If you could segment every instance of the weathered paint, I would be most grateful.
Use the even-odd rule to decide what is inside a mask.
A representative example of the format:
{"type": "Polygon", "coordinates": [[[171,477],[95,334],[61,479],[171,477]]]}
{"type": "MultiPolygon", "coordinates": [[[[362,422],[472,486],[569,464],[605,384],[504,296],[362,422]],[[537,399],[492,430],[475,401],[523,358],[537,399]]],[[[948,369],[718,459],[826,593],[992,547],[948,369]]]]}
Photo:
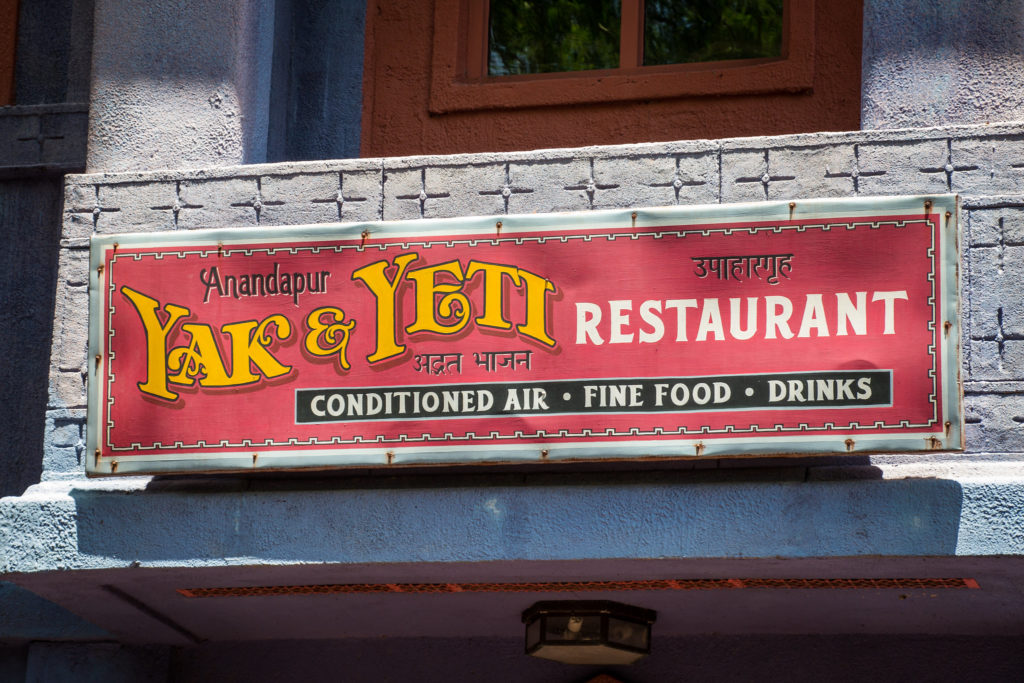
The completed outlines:
{"type": "Polygon", "coordinates": [[[866,129],[929,126],[939,123],[990,123],[1021,120],[1024,115],[1024,2],[1019,0],[864,0],[863,74],[861,126],[866,129]]]}
{"type": "MultiPolygon", "coordinates": [[[[817,0],[814,7],[815,59],[812,87],[784,88],[774,93],[753,95],[768,86],[755,75],[749,79],[749,92],[719,96],[694,96],[652,100],[640,97],[617,104],[565,105],[519,108],[514,89],[508,92],[505,104],[485,111],[459,111],[439,113],[431,108],[431,62],[439,56],[434,47],[436,22],[458,22],[459,2],[424,2],[406,0],[368,3],[361,153],[364,157],[514,150],[558,146],[569,146],[854,129],[858,127],[860,87],[861,0],[817,0]],[[443,4],[443,12],[435,14],[435,4],[443,4]]],[[[558,77],[553,78],[551,90],[558,92],[558,77]]],[[[609,94],[622,97],[621,90],[609,94]]]]}
{"type": "Polygon", "coordinates": [[[88,168],[96,170],[125,170],[263,162],[267,157],[274,9],[270,0],[247,3],[229,1],[185,3],[174,0],[140,3],[118,0],[96,0],[88,168]]]}

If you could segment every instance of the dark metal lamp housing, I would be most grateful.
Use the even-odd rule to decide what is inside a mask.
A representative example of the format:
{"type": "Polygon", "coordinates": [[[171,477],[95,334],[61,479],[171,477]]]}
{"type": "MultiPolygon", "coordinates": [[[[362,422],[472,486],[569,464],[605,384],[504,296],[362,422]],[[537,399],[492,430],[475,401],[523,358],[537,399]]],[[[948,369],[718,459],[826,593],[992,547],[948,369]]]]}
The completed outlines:
{"type": "Polygon", "coordinates": [[[610,665],[629,665],[650,653],[651,624],[657,619],[655,611],[610,601],[541,601],[522,612],[522,620],[526,624],[525,653],[533,656],[571,664],[610,665]]]}

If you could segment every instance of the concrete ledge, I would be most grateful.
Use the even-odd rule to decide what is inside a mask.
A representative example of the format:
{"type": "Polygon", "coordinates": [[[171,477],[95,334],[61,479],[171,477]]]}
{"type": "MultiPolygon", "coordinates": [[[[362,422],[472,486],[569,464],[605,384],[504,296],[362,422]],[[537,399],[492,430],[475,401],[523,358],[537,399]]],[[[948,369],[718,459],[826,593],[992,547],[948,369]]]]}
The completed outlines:
{"type": "Polygon", "coordinates": [[[30,488],[23,496],[0,500],[0,544],[6,548],[0,572],[34,572],[58,569],[332,563],[465,562],[623,558],[724,558],[888,556],[1024,555],[1024,522],[1006,511],[1024,508],[1024,462],[977,462],[873,466],[841,481],[813,468],[766,472],[731,470],[725,478],[698,471],[572,475],[483,475],[460,478],[430,476],[411,479],[323,478],[312,488],[282,480],[225,479],[219,487],[164,489],[151,478],[48,481],[30,488]],[[564,534],[571,519],[574,534],[564,534]]]}

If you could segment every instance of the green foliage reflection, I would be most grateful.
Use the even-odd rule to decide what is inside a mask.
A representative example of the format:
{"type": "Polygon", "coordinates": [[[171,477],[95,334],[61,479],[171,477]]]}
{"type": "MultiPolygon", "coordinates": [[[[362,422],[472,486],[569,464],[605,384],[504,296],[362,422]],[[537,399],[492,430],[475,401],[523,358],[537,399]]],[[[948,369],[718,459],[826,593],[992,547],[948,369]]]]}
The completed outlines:
{"type": "Polygon", "coordinates": [[[493,76],[613,68],[619,66],[620,4],[619,0],[493,0],[490,4],[488,73],[493,76]]]}
{"type": "Polygon", "coordinates": [[[781,56],[783,0],[646,0],[645,8],[644,55],[643,64],[656,65],[781,56]]]}

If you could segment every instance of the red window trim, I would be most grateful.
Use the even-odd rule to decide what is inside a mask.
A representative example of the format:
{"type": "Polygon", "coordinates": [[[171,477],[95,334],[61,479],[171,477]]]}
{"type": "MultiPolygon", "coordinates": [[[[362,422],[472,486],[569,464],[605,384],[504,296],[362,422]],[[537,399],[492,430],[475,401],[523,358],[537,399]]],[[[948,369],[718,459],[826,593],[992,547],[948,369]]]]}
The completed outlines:
{"type": "Polygon", "coordinates": [[[14,105],[14,78],[19,0],[0,0],[0,106],[14,105]]]}
{"type": "Polygon", "coordinates": [[[784,8],[782,57],[776,58],[640,67],[641,44],[637,44],[642,13],[642,0],[622,0],[623,24],[620,67],[616,69],[494,77],[487,76],[487,0],[436,0],[429,111],[433,113],[561,105],[741,94],[759,94],[808,91],[812,89],[814,73],[814,0],[786,0],[784,8]]]}

